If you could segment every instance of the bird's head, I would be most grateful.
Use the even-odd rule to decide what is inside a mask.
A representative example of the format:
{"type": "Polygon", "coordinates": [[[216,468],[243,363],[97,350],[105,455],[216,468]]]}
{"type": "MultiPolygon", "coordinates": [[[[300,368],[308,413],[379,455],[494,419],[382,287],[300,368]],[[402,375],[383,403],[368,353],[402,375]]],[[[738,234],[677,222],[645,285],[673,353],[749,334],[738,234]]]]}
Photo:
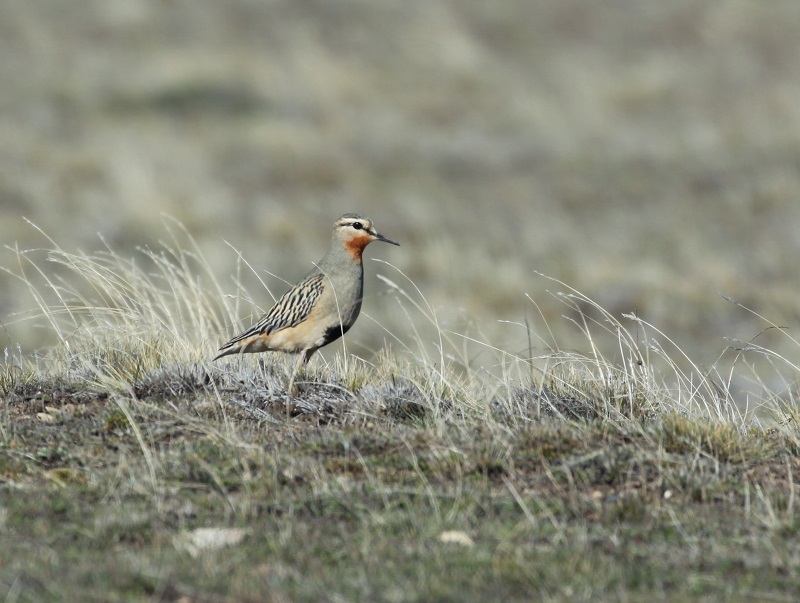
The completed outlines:
{"type": "Polygon", "coordinates": [[[364,249],[371,242],[377,240],[399,246],[398,243],[387,238],[378,232],[369,218],[353,213],[347,213],[340,217],[334,224],[334,239],[338,239],[347,251],[352,255],[354,259],[360,259],[364,249]]]}

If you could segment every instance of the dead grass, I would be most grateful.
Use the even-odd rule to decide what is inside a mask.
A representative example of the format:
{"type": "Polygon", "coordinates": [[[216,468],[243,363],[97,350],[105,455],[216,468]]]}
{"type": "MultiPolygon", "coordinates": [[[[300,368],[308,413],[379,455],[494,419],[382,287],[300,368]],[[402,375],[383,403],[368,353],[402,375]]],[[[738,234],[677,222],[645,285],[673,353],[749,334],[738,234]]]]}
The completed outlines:
{"type": "Polygon", "coordinates": [[[442,328],[434,308],[403,273],[387,281],[408,316],[410,337],[387,333],[394,345],[368,362],[352,354],[314,363],[298,377],[299,391],[287,404],[286,384],[292,360],[276,355],[210,364],[213,347],[205,335],[231,319],[246,290],[229,296],[218,287],[183,229],[170,227],[177,237],[161,251],[143,250],[132,260],[108,250],[100,254],[68,253],[54,245],[46,265],[20,250],[15,276],[27,283],[39,307],[38,317],[55,329],[61,344],[36,359],[9,353],[0,373],[3,401],[0,428],[0,587],[7,600],[339,600],[530,599],[575,600],[669,598],[791,600],[800,569],[795,477],[800,469],[795,406],[765,390],[759,414],[741,412],[718,377],[686,371],[671,362],[668,337],[632,316],[633,333],[595,302],[560,282],[558,295],[578,319],[568,321],[586,337],[588,355],[556,349],[538,358],[512,354],[473,340],[495,356],[494,364],[477,371],[460,343],[467,337],[442,328]]]}

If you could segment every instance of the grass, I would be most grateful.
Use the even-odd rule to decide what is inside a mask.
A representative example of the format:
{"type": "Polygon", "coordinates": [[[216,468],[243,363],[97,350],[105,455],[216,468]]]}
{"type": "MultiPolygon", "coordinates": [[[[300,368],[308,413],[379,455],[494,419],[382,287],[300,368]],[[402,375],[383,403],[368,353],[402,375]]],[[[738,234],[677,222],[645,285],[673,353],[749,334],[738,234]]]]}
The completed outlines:
{"type": "MultiPolygon", "coordinates": [[[[7,177],[0,182],[0,241],[30,249],[41,239],[21,218],[26,217],[80,249],[95,249],[98,230],[126,257],[138,246],[158,247],[160,213],[166,211],[188,225],[218,276],[232,268],[224,241],[230,241],[258,266],[268,266],[290,280],[310,270],[310,260],[321,256],[335,216],[354,209],[375,218],[380,231],[402,243],[401,250],[370,250],[369,256],[389,259],[414,278],[446,327],[521,354],[526,332],[493,320],[539,319],[521,293],[529,292],[550,324],[558,325],[564,304],[543,294],[534,268],[577,286],[616,316],[633,311],[662,328],[701,365],[713,365],[726,336],[746,340],[764,324],[719,298],[719,290],[789,327],[798,321],[796,305],[800,178],[795,159],[800,137],[800,82],[798,4],[790,0],[710,6],[690,2],[595,4],[579,0],[545,3],[509,0],[501,6],[439,1],[413,4],[392,0],[374,6],[345,0],[332,9],[240,2],[224,7],[209,0],[144,9],[90,11],[55,0],[15,5],[4,21],[8,35],[0,36],[0,70],[4,78],[0,131],[10,144],[0,158],[7,177]]],[[[398,335],[409,323],[379,296],[372,263],[368,267],[369,313],[398,335]]],[[[44,329],[0,329],[0,347],[40,348],[55,342],[44,329]]],[[[0,274],[0,316],[30,307],[23,288],[0,274]]],[[[350,349],[364,355],[382,347],[381,329],[361,328],[350,349]]],[[[585,340],[577,331],[558,328],[558,348],[585,350],[585,340]]],[[[786,338],[767,332],[757,342],[788,357],[794,352],[786,338]]]]}
{"type": "MultiPolygon", "coordinates": [[[[16,267],[6,272],[26,285],[39,310],[17,319],[45,322],[60,342],[38,357],[7,350],[0,372],[0,593],[6,601],[518,600],[794,600],[800,578],[800,537],[795,482],[800,472],[800,443],[794,399],[764,389],[757,409],[740,409],[720,376],[693,365],[666,335],[632,315],[623,323],[581,293],[560,282],[557,296],[568,308],[566,325],[519,325],[531,340],[546,332],[550,352],[536,357],[511,353],[444,328],[421,292],[400,271],[386,280],[409,323],[403,334],[386,333],[393,345],[369,360],[342,353],[327,361],[317,360],[298,378],[300,391],[287,405],[285,388],[293,359],[274,354],[213,364],[208,359],[251,297],[241,288],[228,296],[181,225],[167,223],[171,242],[126,259],[109,248],[95,254],[69,253],[52,241],[44,263],[39,252],[15,251],[16,267]],[[571,325],[585,337],[587,354],[558,349],[556,332],[571,325]],[[475,369],[474,345],[493,361],[475,369]]],[[[788,359],[771,357],[791,381],[796,369],[788,359]]]]}
{"type": "Polygon", "coordinates": [[[234,3],[74,3],[40,0],[5,10],[0,41],[0,133],[0,242],[18,241],[0,264],[0,501],[0,601],[80,600],[796,600],[798,580],[796,482],[798,473],[797,324],[800,114],[799,3],[787,0],[758,3],[423,2],[234,3]],[[324,348],[301,377],[302,395],[284,404],[290,360],[279,355],[210,364],[214,348],[270,305],[268,267],[293,280],[322,252],[333,217],[352,210],[365,212],[404,246],[397,252],[370,250],[394,264],[368,262],[365,312],[344,343],[324,348]],[[166,235],[158,217],[166,210],[188,226],[168,221],[166,235]]]}

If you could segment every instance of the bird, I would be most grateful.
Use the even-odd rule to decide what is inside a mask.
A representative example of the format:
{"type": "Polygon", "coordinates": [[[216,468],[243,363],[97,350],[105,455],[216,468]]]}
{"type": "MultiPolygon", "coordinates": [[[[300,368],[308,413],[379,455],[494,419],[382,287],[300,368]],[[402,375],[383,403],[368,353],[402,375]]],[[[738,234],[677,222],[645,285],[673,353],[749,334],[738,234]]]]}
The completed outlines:
{"type": "Polygon", "coordinates": [[[352,327],[360,312],[363,296],[363,275],[362,254],[367,245],[376,240],[399,246],[396,242],[379,233],[370,219],[356,213],[345,213],[334,224],[330,247],[311,272],[286,292],[258,322],[220,347],[216,360],[226,355],[278,351],[301,355],[295,369],[301,364],[307,364],[312,355],[320,348],[340,338],[352,327]]]}

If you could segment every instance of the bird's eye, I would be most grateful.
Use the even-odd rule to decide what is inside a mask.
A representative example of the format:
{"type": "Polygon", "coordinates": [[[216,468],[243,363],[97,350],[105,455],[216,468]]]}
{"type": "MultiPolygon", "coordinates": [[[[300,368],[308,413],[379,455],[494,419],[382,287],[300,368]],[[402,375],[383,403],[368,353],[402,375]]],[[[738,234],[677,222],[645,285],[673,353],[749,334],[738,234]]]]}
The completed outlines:
{"type": "Polygon", "coordinates": [[[363,228],[363,224],[360,222],[354,222],[352,225],[352,227],[356,230],[360,230],[363,228]]]}

